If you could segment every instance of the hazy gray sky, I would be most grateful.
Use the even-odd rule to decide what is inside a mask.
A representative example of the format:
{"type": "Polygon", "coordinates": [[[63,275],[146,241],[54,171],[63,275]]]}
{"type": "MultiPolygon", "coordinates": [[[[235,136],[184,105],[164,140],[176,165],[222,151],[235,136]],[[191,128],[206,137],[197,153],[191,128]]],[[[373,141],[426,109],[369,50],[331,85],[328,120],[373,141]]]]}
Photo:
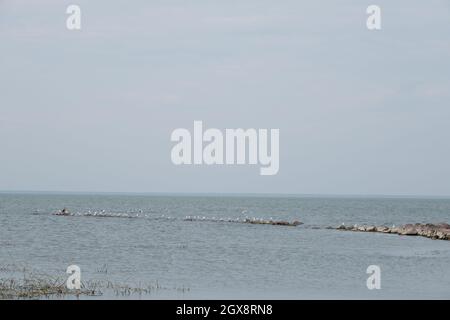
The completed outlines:
{"type": "Polygon", "coordinates": [[[0,0],[0,190],[110,191],[141,192],[215,192],[355,194],[399,194],[450,195],[450,2],[446,0],[416,1],[267,1],[263,0],[215,1],[122,1],[0,0]],[[274,176],[259,176],[259,166],[174,166],[170,158],[172,130],[181,127],[192,128],[193,120],[203,120],[205,126],[217,128],[280,128],[280,172],[274,176]],[[82,10],[82,31],[66,30],[66,9],[69,4],[79,4],[82,10]],[[366,27],[366,7],[375,3],[382,8],[382,31],[369,31],[366,27]]]}

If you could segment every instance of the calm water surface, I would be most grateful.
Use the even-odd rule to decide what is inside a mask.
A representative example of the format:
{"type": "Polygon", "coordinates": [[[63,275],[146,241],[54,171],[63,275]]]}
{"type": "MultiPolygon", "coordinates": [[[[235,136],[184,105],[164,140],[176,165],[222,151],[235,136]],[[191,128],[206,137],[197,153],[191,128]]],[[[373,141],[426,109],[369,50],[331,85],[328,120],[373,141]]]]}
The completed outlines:
{"type": "MultiPolygon", "coordinates": [[[[73,264],[80,266],[83,280],[105,279],[109,281],[137,286],[155,282],[162,288],[149,294],[130,298],[156,299],[175,298],[189,299],[202,298],[294,299],[305,298],[450,298],[450,241],[436,241],[419,237],[402,237],[395,235],[343,232],[322,228],[342,224],[397,224],[424,222],[450,222],[450,199],[409,199],[274,197],[164,196],[132,195],[52,195],[0,194],[0,275],[4,277],[16,266],[23,266],[44,273],[64,278],[67,266],[73,264]],[[216,221],[184,221],[185,216],[198,216],[218,220],[251,217],[282,220],[300,220],[306,224],[296,227],[242,224],[216,221]],[[382,274],[382,290],[368,290],[366,286],[366,268],[370,265],[380,265],[382,274]],[[56,216],[52,213],[64,207],[68,207],[75,216],[56,216]],[[92,216],[103,210],[104,217],[92,216]]],[[[115,298],[114,294],[105,293],[102,298],[115,298]]]]}

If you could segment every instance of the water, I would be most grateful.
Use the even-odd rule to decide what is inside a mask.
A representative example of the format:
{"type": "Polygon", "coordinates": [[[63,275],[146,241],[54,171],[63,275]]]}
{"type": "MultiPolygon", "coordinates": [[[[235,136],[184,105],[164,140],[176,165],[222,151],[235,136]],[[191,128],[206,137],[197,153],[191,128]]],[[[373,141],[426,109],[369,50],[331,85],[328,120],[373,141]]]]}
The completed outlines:
{"type": "MultiPolygon", "coordinates": [[[[342,232],[323,228],[347,223],[387,225],[423,222],[450,222],[450,199],[371,198],[267,197],[171,196],[127,195],[96,195],[0,194],[0,275],[4,276],[17,266],[29,268],[39,272],[64,278],[67,266],[75,264],[81,267],[83,280],[106,279],[113,282],[137,286],[158,283],[159,289],[143,295],[133,295],[126,298],[159,299],[235,298],[268,299],[348,298],[353,299],[429,298],[450,299],[450,242],[385,234],[342,232]],[[215,220],[251,217],[281,220],[301,220],[305,225],[294,227],[243,224],[217,221],[202,221],[203,216],[215,220]],[[379,265],[381,269],[381,290],[368,290],[366,286],[366,268],[370,265],[379,265]],[[52,214],[64,207],[68,207],[74,216],[56,216],[52,214]],[[185,216],[200,216],[200,221],[185,221],[185,216]]],[[[125,298],[112,292],[104,292],[103,298],[125,298]]]]}

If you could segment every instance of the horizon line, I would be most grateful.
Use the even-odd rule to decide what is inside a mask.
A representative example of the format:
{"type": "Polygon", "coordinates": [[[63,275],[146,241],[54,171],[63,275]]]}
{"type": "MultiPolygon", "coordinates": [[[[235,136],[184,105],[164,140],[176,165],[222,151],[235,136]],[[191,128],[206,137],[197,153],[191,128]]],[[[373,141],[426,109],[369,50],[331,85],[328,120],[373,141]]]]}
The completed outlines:
{"type": "Polygon", "coordinates": [[[159,192],[133,191],[65,191],[43,190],[0,190],[0,194],[14,194],[61,195],[67,194],[68,195],[138,195],[142,196],[146,195],[175,196],[208,196],[243,197],[247,196],[254,197],[262,196],[273,197],[313,197],[322,198],[326,197],[335,198],[407,198],[425,199],[429,198],[450,199],[450,195],[443,195],[399,194],[359,194],[345,193],[341,194],[323,193],[260,193],[240,192],[242,193],[228,192],[171,192],[163,191],[159,192]]]}

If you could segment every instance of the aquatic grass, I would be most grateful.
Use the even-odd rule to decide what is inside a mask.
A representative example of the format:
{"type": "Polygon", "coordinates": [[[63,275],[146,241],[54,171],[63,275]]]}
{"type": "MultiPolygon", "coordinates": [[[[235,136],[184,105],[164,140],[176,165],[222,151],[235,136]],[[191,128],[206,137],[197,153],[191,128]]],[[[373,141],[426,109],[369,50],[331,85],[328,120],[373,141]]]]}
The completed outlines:
{"type": "Polygon", "coordinates": [[[79,290],[71,290],[66,287],[65,279],[39,276],[34,274],[29,274],[20,279],[15,278],[5,279],[4,278],[0,279],[0,299],[30,299],[53,298],[64,298],[69,296],[78,297],[81,295],[96,296],[103,294],[96,288],[87,287],[84,283],[79,290]]]}
{"type": "MultiPolygon", "coordinates": [[[[109,293],[118,297],[129,297],[135,295],[141,296],[153,294],[163,290],[175,290],[182,293],[189,292],[190,288],[183,286],[178,287],[176,286],[171,288],[162,286],[158,281],[152,283],[144,284],[140,282],[136,285],[114,282],[106,279],[102,279],[82,281],[80,289],[68,289],[66,285],[66,278],[53,277],[45,274],[30,271],[22,267],[23,272],[21,276],[13,276],[0,278],[0,299],[6,299],[10,300],[17,299],[61,299],[89,297],[94,297],[103,295],[109,293]]],[[[1,266],[6,271],[12,271],[17,274],[17,268],[1,266]]],[[[108,272],[105,264],[100,270],[105,274],[108,272]]]]}
{"type": "Polygon", "coordinates": [[[107,274],[108,273],[108,269],[107,264],[103,264],[103,266],[102,267],[97,269],[97,273],[103,274],[107,274]]]}
{"type": "Polygon", "coordinates": [[[120,296],[122,297],[134,295],[149,295],[157,292],[163,290],[175,290],[182,293],[189,292],[190,288],[184,286],[178,287],[172,287],[172,288],[161,286],[157,280],[154,284],[146,284],[138,283],[137,285],[133,286],[126,284],[114,283],[108,282],[107,288],[113,291],[116,296],[120,296]]]}
{"type": "Polygon", "coordinates": [[[21,266],[14,264],[3,264],[1,265],[0,266],[0,272],[21,272],[25,273],[26,272],[30,270],[25,266],[21,266]]]}

